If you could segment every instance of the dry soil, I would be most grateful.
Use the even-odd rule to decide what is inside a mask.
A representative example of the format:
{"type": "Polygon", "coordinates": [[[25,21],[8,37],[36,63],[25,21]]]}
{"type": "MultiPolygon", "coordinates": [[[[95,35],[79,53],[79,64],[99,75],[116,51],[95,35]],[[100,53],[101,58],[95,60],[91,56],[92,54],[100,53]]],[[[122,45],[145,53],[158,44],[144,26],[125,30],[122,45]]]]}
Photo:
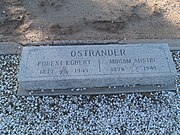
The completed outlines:
{"type": "Polygon", "coordinates": [[[0,41],[10,41],[21,42],[26,41],[31,42],[55,40],[109,40],[116,39],[120,40],[125,39],[180,39],[180,0],[0,0],[0,41]]]}

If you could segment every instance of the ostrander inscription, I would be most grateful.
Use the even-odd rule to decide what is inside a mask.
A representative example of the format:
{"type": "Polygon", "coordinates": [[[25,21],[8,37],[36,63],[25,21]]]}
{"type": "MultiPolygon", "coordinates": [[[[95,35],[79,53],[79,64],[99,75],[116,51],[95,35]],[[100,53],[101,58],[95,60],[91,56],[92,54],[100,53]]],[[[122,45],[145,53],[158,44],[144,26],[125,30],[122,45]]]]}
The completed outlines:
{"type": "Polygon", "coordinates": [[[55,47],[49,47],[48,49],[41,47],[39,50],[35,47],[28,52],[27,64],[25,74],[26,77],[50,77],[73,76],[83,76],[104,75],[130,74],[141,74],[156,73],[171,72],[166,55],[163,49],[159,47],[152,47],[149,49],[145,46],[143,47],[140,45],[136,47],[126,46],[111,45],[111,46],[87,46],[55,47]]]}

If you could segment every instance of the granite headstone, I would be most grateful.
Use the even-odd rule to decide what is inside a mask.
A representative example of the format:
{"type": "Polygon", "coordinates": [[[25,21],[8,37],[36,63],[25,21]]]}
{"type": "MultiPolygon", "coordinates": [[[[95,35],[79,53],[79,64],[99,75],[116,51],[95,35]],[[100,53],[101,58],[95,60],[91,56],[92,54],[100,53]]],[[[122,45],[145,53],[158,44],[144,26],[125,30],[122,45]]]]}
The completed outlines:
{"type": "Polygon", "coordinates": [[[111,44],[109,45],[95,45],[73,46],[52,46],[30,47],[23,47],[22,56],[20,66],[20,70],[18,78],[19,84],[19,88],[18,95],[25,95],[29,94],[40,95],[73,94],[106,94],[110,93],[133,92],[144,92],[158,90],[174,90],[174,80],[177,74],[170,50],[167,44],[154,44],[118,45],[111,44]]]}

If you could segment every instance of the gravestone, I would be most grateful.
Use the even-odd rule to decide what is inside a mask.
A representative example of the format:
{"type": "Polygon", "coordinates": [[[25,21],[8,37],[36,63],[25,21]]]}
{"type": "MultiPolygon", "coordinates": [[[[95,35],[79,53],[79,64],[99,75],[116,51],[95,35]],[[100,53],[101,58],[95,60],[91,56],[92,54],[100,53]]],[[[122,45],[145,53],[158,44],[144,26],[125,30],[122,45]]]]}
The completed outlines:
{"type": "Polygon", "coordinates": [[[22,53],[19,76],[18,75],[19,86],[18,95],[46,95],[69,94],[108,94],[126,92],[144,92],[164,90],[175,90],[174,81],[177,74],[170,50],[167,44],[140,44],[118,45],[111,44],[109,45],[95,45],[73,46],[52,46],[30,47],[24,47],[22,53]]]}

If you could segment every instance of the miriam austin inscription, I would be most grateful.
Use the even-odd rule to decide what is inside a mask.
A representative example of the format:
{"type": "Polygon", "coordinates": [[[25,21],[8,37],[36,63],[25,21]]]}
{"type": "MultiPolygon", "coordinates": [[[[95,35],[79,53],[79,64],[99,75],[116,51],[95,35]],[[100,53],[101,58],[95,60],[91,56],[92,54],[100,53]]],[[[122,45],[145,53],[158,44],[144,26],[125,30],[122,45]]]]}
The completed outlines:
{"type": "Polygon", "coordinates": [[[140,84],[144,85],[163,84],[173,83],[172,82],[176,74],[176,71],[171,56],[169,49],[167,44],[140,44],[136,45],[122,45],[124,46],[116,45],[100,45],[72,46],[60,46],[38,47],[25,47],[23,50],[20,71],[19,78],[20,86],[27,90],[50,89],[63,89],[81,87],[93,87],[114,86],[131,85],[140,84]]]}

